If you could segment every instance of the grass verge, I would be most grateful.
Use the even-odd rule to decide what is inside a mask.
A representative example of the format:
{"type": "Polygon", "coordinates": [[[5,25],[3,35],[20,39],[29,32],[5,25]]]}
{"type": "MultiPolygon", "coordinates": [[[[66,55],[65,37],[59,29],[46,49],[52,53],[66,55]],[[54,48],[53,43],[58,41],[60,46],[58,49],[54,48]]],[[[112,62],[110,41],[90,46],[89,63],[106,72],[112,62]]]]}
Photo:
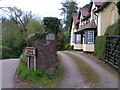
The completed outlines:
{"type": "Polygon", "coordinates": [[[37,84],[38,87],[37,88],[41,87],[46,88],[58,88],[61,78],[61,71],[60,66],[58,63],[56,66],[55,72],[54,72],[52,76],[53,76],[52,79],[49,79],[48,75],[42,70],[38,69],[40,70],[35,71],[32,69],[25,68],[27,67],[21,63],[23,62],[20,61],[19,64],[17,72],[18,77],[24,81],[35,84],[37,84]]]}
{"type": "Polygon", "coordinates": [[[91,69],[92,68],[77,56],[74,55],[66,52],[62,52],[68,55],[72,58],[73,58],[74,61],[78,67],[80,71],[80,75],[81,73],[85,79],[86,82],[92,87],[98,87],[99,85],[99,78],[97,74],[91,69]]]}

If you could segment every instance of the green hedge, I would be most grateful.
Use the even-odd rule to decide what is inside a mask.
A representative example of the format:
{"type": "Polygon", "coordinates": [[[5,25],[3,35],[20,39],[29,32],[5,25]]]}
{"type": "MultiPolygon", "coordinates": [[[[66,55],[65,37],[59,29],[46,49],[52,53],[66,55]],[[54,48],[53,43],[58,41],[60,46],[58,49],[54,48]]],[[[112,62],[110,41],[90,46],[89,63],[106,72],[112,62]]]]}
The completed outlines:
{"type": "Polygon", "coordinates": [[[95,42],[95,50],[94,55],[96,55],[99,59],[104,60],[105,58],[105,52],[106,40],[106,36],[97,36],[95,42]]]}
{"type": "Polygon", "coordinates": [[[0,59],[12,58],[17,57],[15,54],[15,53],[11,48],[0,46],[0,59]]]}
{"type": "Polygon", "coordinates": [[[120,18],[117,20],[119,21],[114,24],[109,26],[108,27],[106,30],[105,35],[120,35],[120,18]]]}
{"type": "Polygon", "coordinates": [[[120,15],[120,1],[117,1],[119,2],[115,5],[117,6],[119,15],[120,15]]]}
{"type": "Polygon", "coordinates": [[[64,48],[64,50],[74,50],[74,45],[71,46],[70,44],[66,44],[64,48]]]}
{"type": "Polygon", "coordinates": [[[104,60],[105,58],[105,54],[106,40],[106,36],[109,35],[120,35],[120,29],[119,31],[120,25],[120,18],[117,20],[119,21],[114,24],[107,27],[109,28],[107,28],[104,36],[97,36],[95,42],[95,50],[94,55],[95,55],[100,59],[104,60]]]}
{"type": "Polygon", "coordinates": [[[56,34],[59,30],[60,20],[58,18],[54,17],[44,17],[43,19],[43,23],[45,26],[47,31],[50,32],[56,32],[56,34]]]}

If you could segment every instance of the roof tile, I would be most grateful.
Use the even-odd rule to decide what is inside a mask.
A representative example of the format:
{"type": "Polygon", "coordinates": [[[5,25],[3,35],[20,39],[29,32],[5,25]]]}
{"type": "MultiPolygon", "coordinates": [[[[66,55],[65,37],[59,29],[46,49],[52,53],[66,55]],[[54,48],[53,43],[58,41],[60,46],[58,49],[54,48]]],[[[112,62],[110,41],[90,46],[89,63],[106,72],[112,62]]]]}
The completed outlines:
{"type": "Polygon", "coordinates": [[[80,9],[82,16],[86,16],[91,13],[89,11],[88,13],[88,8],[80,8],[80,9]]]}
{"type": "Polygon", "coordinates": [[[97,27],[94,21],[91,22],[80,27],[79,28],[80,31],[86,29],[87,29],[90,28],[88,29],[92,28],[96,28],[97,27]]]}
{"type": "Polygon", "coordinates": [[[78,18],[78,16],[80,14],[76,13],[72,13],[73,21],[75,26],[79,21],[78,18]]]}

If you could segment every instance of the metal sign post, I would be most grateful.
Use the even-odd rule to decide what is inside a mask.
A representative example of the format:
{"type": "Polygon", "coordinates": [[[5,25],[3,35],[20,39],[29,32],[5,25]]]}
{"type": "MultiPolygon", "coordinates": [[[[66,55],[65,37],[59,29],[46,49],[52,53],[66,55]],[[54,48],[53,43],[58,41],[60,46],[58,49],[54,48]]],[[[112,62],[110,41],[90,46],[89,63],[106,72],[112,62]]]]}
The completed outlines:
{"type": "Polygon", "coordinates": [[[29,69],[30,67],[30,59],[28,55],[28,65],[27,63],[28,67],[29,69]]]}
{"type": "Polygon", "coordinates": [[[34,57],[34,71],[36,71],[36,59],[35,52],[35,48],[33,47],[26,47],[26,49],[28,57],[28,68],[30,68],[30,56],[34,57]]]}
{"type": "Polygon", "coordinates": [[[34,56],[34,71],[36,71],[36,56],[34,56]]]}

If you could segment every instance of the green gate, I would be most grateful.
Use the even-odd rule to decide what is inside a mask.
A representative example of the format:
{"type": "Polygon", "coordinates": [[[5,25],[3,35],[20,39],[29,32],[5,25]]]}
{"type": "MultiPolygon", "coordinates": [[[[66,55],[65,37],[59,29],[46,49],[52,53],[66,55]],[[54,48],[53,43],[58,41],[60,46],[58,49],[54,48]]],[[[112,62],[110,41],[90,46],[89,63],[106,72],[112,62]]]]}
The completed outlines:
{"type": "Polygon", "coordinates": [[[118,71],[120,72],[120,35],[111,35],[113,36],[110,35],[106,37],[106,49],[105,58],[105,62],[109,64],[109,65],[113,67],[118,71]]]}

